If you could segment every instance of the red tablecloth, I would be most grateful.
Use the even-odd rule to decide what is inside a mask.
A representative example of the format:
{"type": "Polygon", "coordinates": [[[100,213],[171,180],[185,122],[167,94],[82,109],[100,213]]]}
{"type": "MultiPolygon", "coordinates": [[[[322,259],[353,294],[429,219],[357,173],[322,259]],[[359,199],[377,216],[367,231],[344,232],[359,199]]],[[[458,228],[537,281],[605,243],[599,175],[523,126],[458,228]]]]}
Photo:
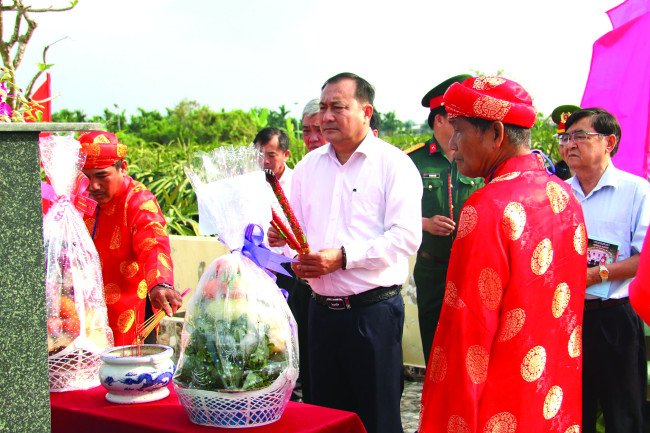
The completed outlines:
{"type": "MultiPolygon", "coordinates": [[[[79,432],[112,433],[210,432],[234,432],[242,429],[229,429],[196,425],[190,421],[178,400],[173,385],[169,384],[170,396],[160,401],[133,405],[119,405],[108,402],[105,398],[106,390],[100,386],[89,390],[50,394],[51,408],[52,432],[69,433],[79,432]]],[[[293,402],[289,402],[280,420],[268,425],[245,428],[245,432],[281,433],[315,433],[319,432],[338,433],[362,433],[366,432],[358,416],[354,413],[293,402]]]]}

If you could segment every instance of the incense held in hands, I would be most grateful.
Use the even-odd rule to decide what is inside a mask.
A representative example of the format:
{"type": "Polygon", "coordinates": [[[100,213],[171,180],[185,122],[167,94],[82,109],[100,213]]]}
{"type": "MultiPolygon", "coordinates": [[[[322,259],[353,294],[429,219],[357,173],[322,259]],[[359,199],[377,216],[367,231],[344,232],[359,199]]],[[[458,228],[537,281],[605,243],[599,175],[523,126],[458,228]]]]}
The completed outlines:
{"type": "Polygon", "coordinates": [[[297,251],[301,254],[307,254],[310,252],[310,248],[299,224],[291,208],[288,200],[281,187],[277,178],[273,172],[265,169],[266,179],[271,186],[282,208],[284,213],[288,220],[294,235],[300,247],[297,251]]]}
{"type": "Polygon", "coordinates": [[[301,247],[291,232],[286,226],[282,220],[272,207],[272,212],[273,218],[271,224],[278,232],[281,237],[285,239],[287,243],[290,248],[296,251],[300,251],[301,247]]]}

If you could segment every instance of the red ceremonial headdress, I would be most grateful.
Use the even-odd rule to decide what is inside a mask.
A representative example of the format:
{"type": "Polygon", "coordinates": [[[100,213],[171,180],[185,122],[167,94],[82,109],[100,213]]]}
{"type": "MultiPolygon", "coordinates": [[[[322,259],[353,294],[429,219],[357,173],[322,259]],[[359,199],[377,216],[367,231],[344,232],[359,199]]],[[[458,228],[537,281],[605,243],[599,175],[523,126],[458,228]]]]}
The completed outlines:
{"type": "Polygon", "coordinates": [[[444,102],[449,118],[454,118],[460,116],[480,118],[490,120],[498,120],[504,123],[517,125],[530,128],[534,125],[537,117],[537,111],[532,103],[532,98],[524,88],[516,82],[500,77],[492,77],[481,76],[469,78],[460,83],[455,83],[449,87],[444,96],[444,102]]]}
{"type": "Polygon", "coordinates": [[[91,168],[102,169],[108,167],[125,158],[126,154],[127,146],[119,142],[118,138],[112,133],[102,131],[84,132],[78,137],[81,144],[81,152],[87,155],[84,168],[91,168]]]}

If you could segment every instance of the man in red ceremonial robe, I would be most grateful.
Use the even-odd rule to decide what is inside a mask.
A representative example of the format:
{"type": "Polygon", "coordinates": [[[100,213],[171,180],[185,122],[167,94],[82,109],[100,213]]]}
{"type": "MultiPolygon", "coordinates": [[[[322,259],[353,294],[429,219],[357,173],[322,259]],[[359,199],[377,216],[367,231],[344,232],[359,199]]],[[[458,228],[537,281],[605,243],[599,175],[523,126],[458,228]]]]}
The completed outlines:
{"type": "Polygon", "coordinates": [[[465,203],[459,218],[458,235],[452,248],[443,307],[429,360],[422,397],[420,433],[519,432],[538,432],[579,433],[581,423],[581,330],[586,279],[586,260],[587,236],[581,207],[568,186],[556,176],[548,174],[543,157],[529,150],[530,130],[537,117],[530,95],[518,84],[500,77],[475,77],[452,85],[443,97],[454,131],[450,143],[459,170],[464,176],[485,178],[486,186],[473,193],[465,203]]]}
{"type": "Polygon", "coordinates": [[[183,304],[180,295],[173,287],[173,269],[170,254],[169,238],[165,228],[166,221],[153,194],[143,185],[126,174],[127,164],[125,160],[127,147],[118,141],[116,135],[106,132],[97,131],[83,134],[78,138],[82,146],[81,152],[88,155],[82,172],[90,179],[88,190],[90,197],[98,203],[95,214],[91,216],[85,215],[84,221],[94,241],[101,262],[109,324],[114,334],[116,346],[132,344],[136,336],[137,326],[145,321],[145,296],[149,295],[153,308],[162,309],[170,316],[183,304]]]}

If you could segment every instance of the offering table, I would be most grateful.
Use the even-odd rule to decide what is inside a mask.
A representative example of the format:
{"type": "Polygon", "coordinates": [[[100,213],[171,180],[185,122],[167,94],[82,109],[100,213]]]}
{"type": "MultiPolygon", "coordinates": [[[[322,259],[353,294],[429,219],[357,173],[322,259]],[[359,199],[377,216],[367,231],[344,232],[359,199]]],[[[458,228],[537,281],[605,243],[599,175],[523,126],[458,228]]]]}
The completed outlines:
{"type": "MultiPolygon", "coordinates": [[[[191,422],[179,402],[172,384],[168,384],[171,396],[155,402],[131,405],[110,404],[105,398],[106,390],[101,386],[85,391],[76,391],[50,394],[52,432],[71,433],[80,432],[109,433],[120,432],[156,433],[231,432],[241,431],[241,428],[230,429],[197,425],[191,422]]],[[[289,402],[280,420],[264,426],[247,427],[243,431],[254,433],[290,432],[295,433],[366,433],[362,423],[356,414],[349,412],[293,402],[289,402]]]]}

